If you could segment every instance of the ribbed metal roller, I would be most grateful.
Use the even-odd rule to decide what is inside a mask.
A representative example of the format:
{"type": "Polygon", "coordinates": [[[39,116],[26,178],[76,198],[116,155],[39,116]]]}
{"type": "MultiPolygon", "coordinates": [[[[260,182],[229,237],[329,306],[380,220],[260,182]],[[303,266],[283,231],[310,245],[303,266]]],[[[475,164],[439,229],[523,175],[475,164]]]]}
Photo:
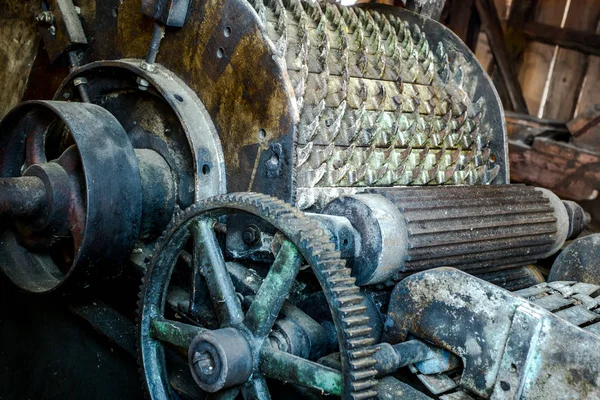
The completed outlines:
{"type": "Polygon", "coordinates": [[[360,284],[394,283],[409,274],[436,267],[451,266],[475,274],[479,274],[527,265],[549,256],[558,250],[569,236],[580,234],[581,226],[569,218],[567,207],[558,197],[545,189],[516,185],[466,186],[384,188],[373,189],[368,193],[341,197],[331,202],[324,209],[322,213],[346,218],[358,233],[353,272],[360,284]]]}
{"type": "Polygon", "coordinates": [[[438,188],[408,188],[401,190],[379,189],[375,192],[382,194],[397,206],[406,222],[409,242],[403,269],[394,279],[400,279],[404,274],[442,266],[452,266],[469,272],[490,270],[505,266],[525,265],[548,256],[564,243],[565,238],[558,225],[557,202],[561,202],[551,193],[539,188],[517,185],[497,186],[450,187],[438,188]]]}
{"type": "Polygon", "coordinates": [[[512,291],[523,289],[538,284],[543,283],[546,279],[535,265],[527,265],[529,266],[516,267],[509,270],[503,270],[480,273],[474,275],[480,278],[503,288],[512,291]]]}

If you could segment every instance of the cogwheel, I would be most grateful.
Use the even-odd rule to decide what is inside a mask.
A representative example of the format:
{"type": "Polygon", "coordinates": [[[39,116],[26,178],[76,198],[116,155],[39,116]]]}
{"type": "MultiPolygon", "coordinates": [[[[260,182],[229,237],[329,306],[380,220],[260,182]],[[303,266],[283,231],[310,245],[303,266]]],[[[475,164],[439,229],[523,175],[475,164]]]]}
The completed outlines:
{"type": "MultiPolygon", "coordinates": [[[[367,313],[367,301],[326,233],[314,221],[281,200],[257,193],[236,193],[214,197],[201,202],[176,215],[170,225],[159,240],[142,285],[140,296],[139,338],[142,372],[146,388],[153,399],[176,399],[166,371],[165,343],[186,349],[190,348],[189,360],[196,383],[205,390],[218,393],[219,398],[234,398],[240,390],[245,398],[270,398],[263,376],[278,378],[265,371],[274,360],[273,356],[265,361],[266,354],[276,354],[285,372],[287,361],[315,369],[317,379],[327,372],[327,367],[278,350],[272,350],[273,345],[267,338],[302,263],[310,265],[327,301],[336,331],[342,366],[342,379],[336,390],[327,391],[340,393],[343,399],[366,399],[375,397],[375,342],[367,313]],[[216,219],[233,213],[252,215],[270,224],[284,236],[274,262],[244,315],[215,234],[214,225],[216,219]],[[165,318],[165,304],[170,301],[169,286],[178,261],[189,241],[193,241],[193,254],[187,254],[192,273],[192,294],[188,297],[190,310],[199,302],[195,297],[201,274],[207,292],[217,323],[216,330],[204,329],[186,320],[170,321],[165,318]],[[231,358],[219,358],[228,339],[232,344],[230,349],[248,348],[247,357],[239,356],[237,350],[231,358]],[[222,349],[216,359],[196,349],[216,338],[212,344],[222,349]],[[227,368],[248,371],[246,376],[225,377],[227,368]],[[253,366],[244,365],[246,359],[252,359],[253,366]],[[219,379],[212,379],[210,374],[219,375],[219,379]]],[[[307,385],[306,381],[296,382],[307,385]]],[[[324,388],[315,384],[315,388],[324,388]]]]}

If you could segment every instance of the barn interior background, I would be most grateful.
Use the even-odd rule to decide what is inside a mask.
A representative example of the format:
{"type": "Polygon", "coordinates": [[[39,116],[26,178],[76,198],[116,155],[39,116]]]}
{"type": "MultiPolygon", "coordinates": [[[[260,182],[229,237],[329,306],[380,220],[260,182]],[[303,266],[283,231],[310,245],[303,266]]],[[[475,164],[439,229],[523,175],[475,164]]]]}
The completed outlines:
{"type": "MultiPolygon", "coordinates": [[[[593,216],[589,231],[597,231],[600,227],[600,61],[600,1],[593,0],[447,0],[441,9],[442,0],[414,0],[397,6],[404,6],[438,19],[454,31],[473,51],[491,76],[505,107],[509,138],[511,180],[551,189],[562,198],[578,201],[593,216]]],[[[51,392],[50,398],[107,398],[107,394],[120,393],[122,398],[142,398],[141,386],[130,384],[136,380],[135,344],[126,340],[106,354],[107,338],[88,334],[94,327],[77,325],[69,318],[70,312],[85,314],[87,309],[73,304],[70,311],[54,307],[51,301],[25,296],[3,280],[0,289],[0,343],[15,343],[12,347],[0,346],[0,389],[9,387],[16,398],[40,398],[51,392]],[[26,329],[33,315],[45,325],[44,334],[38,329],[26,329]],[[67,364],[65,354],[78,355],[67,364]]],[[[51,67],[38,30],[42,17],[32,14],[30,2],[2,0],[0,6],[0,118],[21,101],[31,99],[50,99],[69,71],[67,67],[55,66],[51,67]],[[34,74],[38,80],[28,80],[34,74]]],[[[125,320],[122,326],[115,326],[115,331],[131,329],[125,320]]],[[[109,0],[117,10],[124,0],[109,0]]],[[[95,13],[94,8],[81,5],[84,13],[95,13]]],[[[106,318],[115,321],[112,311],[106,307],[106,318]]],[[[76,6],[86,0],[74,0],[76,6]]]]}

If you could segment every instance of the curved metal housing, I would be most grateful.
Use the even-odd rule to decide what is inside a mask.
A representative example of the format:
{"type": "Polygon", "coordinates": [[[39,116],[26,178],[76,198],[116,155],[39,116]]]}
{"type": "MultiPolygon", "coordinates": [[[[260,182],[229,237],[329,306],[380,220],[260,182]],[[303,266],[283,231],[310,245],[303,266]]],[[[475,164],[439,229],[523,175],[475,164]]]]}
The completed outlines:
{"type": "MultiPolygon", "coordinates": [[[[440,268],[416,274],[404,280],[395,287],[390,301],[386,337],[387,341],[394,343],[404,340],[409,333],[455,353],[462,359],[463,365],[460,386],[484,398],[504,399],[509,398],[532,399],[556,398],[557,394],[562,398],[597,398],[600,394],[600,336],[577,326],[543,308],[507,291],[460,271],[449,268],[440,268]]],[[[572,286],[572,291],[583,290],[589,296],[600,296],[599,286],[590,292],[588,286],[584,285],[578,289],[572,286]]],[[[537,294],[543,294],[550,289],[537,288],[537,294]]],[[[563,283],[564,289],[572,285],[563,283]]]]}

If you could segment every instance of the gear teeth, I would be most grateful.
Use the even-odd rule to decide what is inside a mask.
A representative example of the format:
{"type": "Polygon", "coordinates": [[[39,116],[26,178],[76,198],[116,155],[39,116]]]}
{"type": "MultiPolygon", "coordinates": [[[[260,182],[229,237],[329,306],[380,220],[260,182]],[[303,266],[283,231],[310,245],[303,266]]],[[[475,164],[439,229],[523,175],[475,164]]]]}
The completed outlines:
{"type": "Polygon", "coordinates": [[[371,389],[373,387],[377,384],[377,381],[373,380],[368,380],[370,381],[364,381],[352,384],[353,389],[357,392],[359,392],[363,390],[371,389]]]}
{"type": "Polygon", "coordinates": [[[371,348],[366,348],[358,350],[352,351],[350,352],[351,358],[355,359],[372,356],[373,355],[378,351],[378,347],[373,347],[371,348]]]}
{"type": "Polygon", "coordinates": [[[363,358],[357,361],[351,361],[351,364],[354,369],[359,370],[366,369],[372,367],[374,367],[377,363],[376,359],[363,358]]]}
{"type": "Polygon", "coordinates": [[[369,317],[365,315],[362,315],[358,316],[348,317],[344,319],[344,322],[347,327],[352,326],[367,324],[369,321],[369,317]]]}
{"type": "Polygon", "coordinates": [[[352,376],[355,381],[357,381],[372,378],[376,376],[378,372],[374,369],[366,369],[368,370],[359,371],[355,371],[351,373],[352,376]]]}
{"type": "Polygon", "coordinates": [[[350,338],[354,338],[369,335],[372,331],[371,327],[366,326],[362,326],[360,327],[356,327],[348,329],[347,330],[347,334],[350,338]]]}
{"type": "Polygon", "coordinates": [[[371,346],[375,344],[375,339],[371,338],[372,337],[368,337],[366,338],[354,338],[349,340],[348,342],[348,346],[350,349],[354,349],[358,348],[371,346]]]}
{"type": "Polygon", "coordinates": [[[342,276],[338,276],[340,277],[332,277],[329,279],[333,284],[338,285],[344,285],[342,284],[350,285],[354,285],[356,281],[356,278],[352,277],[342,276]]]}
{"type": "Polygon", "coordinates": [[[360,400],[371,399],[377,397],[377,392],[373,390],[369,390],[364,392],[355,393],[351,395],[352,400],[360,400]]]}
{"type": "Polygon", "coordinates": [[[339,310],[346,316],[349,316],[358,314],[362,314],[366,312],[367,311],[367,307],[363,305],[360,305],[356,306],[351,306],[343,307],[339,310]]]}
{"type": "Polygon", "coordinates": [[[362,296],[354,295],[350,295],[348,296],[338,297],[337,300],[340,306],[353,305],[362,303],[364,299],[362,296]]]}

